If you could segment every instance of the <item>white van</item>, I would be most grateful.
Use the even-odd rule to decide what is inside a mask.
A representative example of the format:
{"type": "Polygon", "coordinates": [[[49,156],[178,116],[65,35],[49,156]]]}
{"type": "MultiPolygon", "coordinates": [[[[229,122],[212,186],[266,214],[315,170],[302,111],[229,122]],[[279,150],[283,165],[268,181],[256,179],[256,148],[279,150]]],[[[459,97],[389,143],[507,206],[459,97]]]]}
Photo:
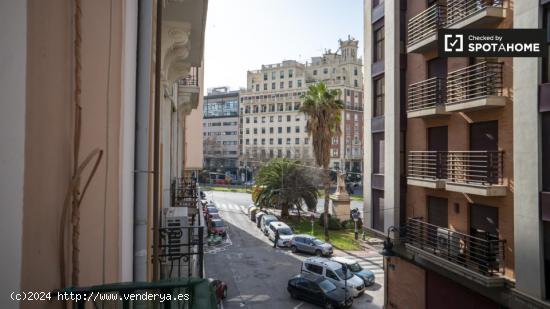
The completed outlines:
{"type": "Polygon", "coordinates": [[[350,270],[344,273],[343,266],[339,263],[330,260],[326,258],[318,257],[311,257],[305,259],[302,264],[301,273],[307,273],[323,277],[329,280],[338,286],[347,286],[349,291],[353,292],[353,297],[359,297],[365,290],[364,280],[355,275],[350,270]]]}
{"type": "Polygon", "coordinates": [[[288,247],[293,236],[294,235],[291,228],[286,224],[284,222],[276,221],[275,222],[271,222],[269,225],[268,232],[268,238],[272,241],[276,240],[275,239],[275,235],[278,230],[279,234],[279,239],[277,245],[277,246],[282,247],[288,247]]]}

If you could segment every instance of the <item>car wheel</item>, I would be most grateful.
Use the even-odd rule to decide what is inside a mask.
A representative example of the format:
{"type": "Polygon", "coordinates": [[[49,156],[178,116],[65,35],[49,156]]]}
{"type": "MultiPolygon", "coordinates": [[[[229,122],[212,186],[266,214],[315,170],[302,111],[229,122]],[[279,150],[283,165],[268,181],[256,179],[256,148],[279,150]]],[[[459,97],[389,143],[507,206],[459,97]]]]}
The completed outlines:
{"type": "Polygon", "coordinates": [[[333,309],[334,307],[332,303],[333,302],[327,301],[325,304],[324,308],[327,309],[333,309]]]}
{"type": "Polygon", "coordinates": [[[291,250],[293,253],[297,253],[298,250],[296,246],[291,246],[291,250]]]}
{"type": "Polygon", "coordinates": [[[223,292],[222,299],[225,299],[227,296],[227,288],[228,287],[224,288],[223,292]]]}
{"type": "Polygon", "coordinates": [[[321,250],[315,250],[315,255],[321,257],[323,255],[321,250]]]}

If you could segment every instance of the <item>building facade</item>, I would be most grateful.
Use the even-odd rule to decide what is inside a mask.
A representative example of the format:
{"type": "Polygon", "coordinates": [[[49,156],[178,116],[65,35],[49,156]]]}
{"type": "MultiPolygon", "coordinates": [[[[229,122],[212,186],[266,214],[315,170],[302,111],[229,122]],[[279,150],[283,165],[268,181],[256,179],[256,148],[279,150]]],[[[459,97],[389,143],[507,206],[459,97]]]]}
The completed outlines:
{"type": "Polygon", "coordinates": [[[265,65],[259,70],[248,72],[246,90],[241,91],[241,127],[242,131],[241,150],[241,163],[247,165],[263,162],[275,157],[285,157],[300,160],[306,164],[314,164],[313,148],[306,128],[307,118],[299,111],[301,103],[301,96],[305,94],[309,85],[323,80],[331,89],[338,89],[342,92],[340,98],[345,104],[345,108],[342,112],[341,136],[334,137],[331,149],[331,168],[342,170],[360,172],[362,168],[362,61],[357,55],[358,41],[348,38],[348,40],[340,41],[339,52],[326,51],[321,57],[313,57],[310,62],[304,64],[293,60],[284,61],[278,64],[265,65]]]}
{"type": "Polygon", "coordinates": [[[548,306],[545,282],[549,269],[544,267],[548,252],[544,231],[546,224],[540,210],[544,205],[544,158],[544,117],[543,90],[539,100],[537,93],[543,68],[537,59],[488,58],[449,58],[437,56],[437,29],[489,29],[540,28],[542,24],[541,2],[535,1],[477,1],[459,0],[437,1],[375,1],[365,0],[365,40],[373,45],[365,50],[365,71],[371,75],[365,79],[365,126],[364,223],[371,231],[392,236],[396,244],[393,256],[385,258],[386,304],[392,308],[544,308],[548,306]]]}
{"type": "MultiPolygon", "coordinates": [[[[3,47],[0,56],[4,59],[0,94],[2,103],[0,144],[3,173],[0,177],[2,204],[0,211],[1,243],[5,246],[0,255],[3,264],[0,268],[6,279],[0,285],[2,291],[50,291],[71,286],[88,286],[119,282],[159,280],[160,263],[153,260],[154,241],[160,228],[161,208],[171,206],[172,179],[182,177],[202,168],[202,96],[198,95],[202,86],[202,65],[207,1],[54,1],[12,0],[0,3],[0,40],[3,47]],[[66,201],[79,202],[78,209],[66,201]],[[75,247],[74,237],[80,245],[75,247]]],[[[63,308],[67,305],[60,301],[18,301],[3,297],[0,301],[0,308],[63,308]]]]}
{"type": "Polygon", "coordinates": [[[218,87],[210,90],[204,98],[203,117],[203,144],[204,168],[214,172],[229,173],[234,179],[237,175],[239,154],[239,91],[231,91],[226,87],[218,87]]]}

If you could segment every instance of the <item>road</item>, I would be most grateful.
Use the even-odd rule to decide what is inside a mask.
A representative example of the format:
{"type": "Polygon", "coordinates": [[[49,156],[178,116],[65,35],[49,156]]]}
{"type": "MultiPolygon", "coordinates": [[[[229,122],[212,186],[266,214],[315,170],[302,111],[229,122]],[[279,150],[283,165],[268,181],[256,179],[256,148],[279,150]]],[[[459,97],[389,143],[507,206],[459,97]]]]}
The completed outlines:
{"type": "MultiPolygon", "coordinates": [[[[247,205],[252,204],[251,194],[247,193],[232,192],[218,191],[207,191],[207,198],[211,200],[211,196],[219,196],[226,197],[231,200],[238,204],[247,205]],[[227,193],[227,195],[224,194],[227,193]]],[[[352,200],[350,205],[352,209],[357,208],[362,214],[363,210],[363,201],[352,200]]],[[[321,214],[324,210],[324,198],[319,198],[317,205],[317,212],[321,214]]]]}
{"type": "MultiPolygon", "coordinates": [[[[223,244],[205,248],[205,269],[207,277],[218,278],[226,282],[228,286],[228,296],[223,304],[223,308],[295,308],[306,309],[319,307],[297,300],[291,299],[286,289],[288,279],[299,273],[301,262],[309,255],[293,254],[287,249],[273,248],[272,244],[246,215],[246,206],[251,203],[249,194],[225,192],[209,191],[206,197],[217,203],[222,217],[228,227],[228,238],[223,244]]],[[[383,286],[379,283],[383,283],[382,257],[377,254],[370,253],[363,256],[362,252],[344,252],[336,250],[335,255],[352,256],[361,261],[361,265],[374,271],[376,276],[376,283],[367,289],[366,293],[354,300],[353,308],[382,308],[383,302],[383,286]]]]}

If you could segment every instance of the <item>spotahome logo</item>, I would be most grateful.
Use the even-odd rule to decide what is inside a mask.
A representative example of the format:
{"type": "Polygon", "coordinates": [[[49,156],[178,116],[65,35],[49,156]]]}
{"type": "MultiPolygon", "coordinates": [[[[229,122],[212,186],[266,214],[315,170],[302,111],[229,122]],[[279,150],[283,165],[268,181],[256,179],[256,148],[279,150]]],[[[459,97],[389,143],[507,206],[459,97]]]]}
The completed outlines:
{"type": "Polygon", "coordinates": [[[545,31],[541,29],[492,29],[476,30],[442,29],[438,31],[439,55],[446,57],[544,57],[549,54],[547,52],[548,46],[546,43],[545,31]]]}

